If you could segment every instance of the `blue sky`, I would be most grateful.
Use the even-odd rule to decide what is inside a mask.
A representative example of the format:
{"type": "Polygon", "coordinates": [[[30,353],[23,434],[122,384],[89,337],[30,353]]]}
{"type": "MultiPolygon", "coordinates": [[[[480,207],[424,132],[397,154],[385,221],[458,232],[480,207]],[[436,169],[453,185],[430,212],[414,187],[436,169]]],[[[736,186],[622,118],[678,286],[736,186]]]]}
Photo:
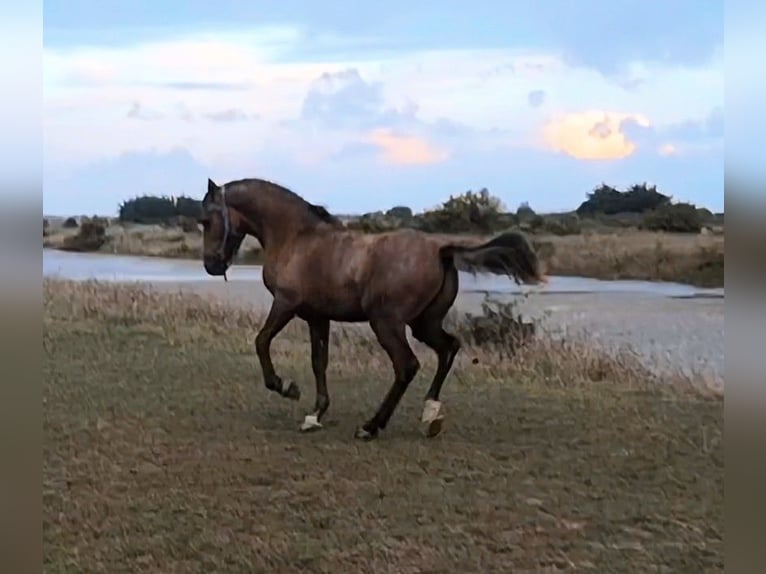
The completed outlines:
{"type": "Polygon", "coordinates": [[[47,0],[44,5],[44,93],[45,165],[44,212],[49,213],[114,213],[120,201],[142,193],[203,196],[208,176],[219,182],[250,176],[274,180],[338,213],[373,211],[404,203],[418,210],[435,206],[451,194],[486,187],[512,209],[525,200],[538,211],[573,209],[602,181],[621,187],[646,180],[678,199],[723,210],[724,127],[723,2],[708,0],[661,2],[614,0],[523,2],[466,1],[361,3],[337,0],[262,2],[135,1],[130,3],[47,0]]]}

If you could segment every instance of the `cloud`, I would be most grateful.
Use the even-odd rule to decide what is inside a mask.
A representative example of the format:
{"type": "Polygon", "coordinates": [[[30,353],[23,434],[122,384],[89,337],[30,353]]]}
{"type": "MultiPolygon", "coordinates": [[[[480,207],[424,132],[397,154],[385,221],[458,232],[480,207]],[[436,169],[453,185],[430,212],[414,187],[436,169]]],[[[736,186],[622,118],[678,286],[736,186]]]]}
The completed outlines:
{"type": "Polygon", "coordinates": [[[636,151],[636,144],[630,140],[622,130],[623,122],[630,120],[643,127],[649,127],[649,120],[640,114],[635,114],[604,111],[587,111],[579,113],[573,113],[553,118],[546,123],[543,129],[543,139],[550,149],[560,152],[581,160],[617,160],[626,158],[636,151]]]}
{"type": "Polygon", "coordinates": [[[143,85],[151,87],[162,88],[173,90],[188,91],[247,91],[254,87],[252,83],[236,82],[220,82],[198,81],[171,81],[167,82],[148,83],[143,85]]]}
{"type": "Polygon", "coordinates": [[[674,145],[669,143],[665,143],[659,147],[658,152],[662,156],[668,157],[673,156],[678,154],[678,148],[674,145]]]}
{"type": "MultiPolygon", "coordinates": [[[[591,66],[575,65],[566,50],[554,40],[486,48],[421,43],[396,45],[388,49],[338,41],[333,49],[313,53],[303,30],[297,28],[271,33],[268,28],[232,29],[160,38],[109,43],[99,40],[89,45],[45,46],[44,54],[45,173],[59,173],[45,192],[81,198],[79,176],[67,179],[60,175],[88,173],[91,166],[141,153],[170,154],[179,147],[213,175],[280,177],[310,189],[320,186],[344,205],[344,192],[374,204],[370,190],[391,190],[380,182],[398,182],[403,202],[433,182],[436,203],[443,198],[442,189],[458,192],[489,184],[512,190],[537,170],[552,170],[546,185],[568,190],[573,182],[642,179],[661,170],[670,182],[683,168],[700,174],[721,158],[723,136],[723,59],[682,67],[666,59],[658,63],[639,60],[629,65],[627,74],[642,85],[630,92],[591,66]],[[677,151],[673,161],[662,161],[658,150],[667,143],[677,151]],[[588,163],[581,159],[617,159],[622,161],[588,163]],[[419,169],[391,169],[396,165],[419,169]],[[412,178],[396,179],[401,172],[412,178]]],[[[111,170],[125,170],[110,190],[131,190],[136,165],[118,161],[111,170]]],[[[556,195],[566,208],[572,203],[563,191],[556,195]]]]}
{"type": "Polygon", "coordinates": [[[448,152],[433,145],[422,138],[397,134],[388,129],[375,129],[364,137],[363,141],[373,144],[380,150],[382,158],[386,163],[400,165],[423,165],[444,162],[449,156],[448,152]]]}
{"type": "Polygon", "coordinates": [[[656,150],[662,157],[686,155],[708,156],[712,153],[717,154],[723,152],[724,138],[724,128],[723,107],[716,106],[707,113],[695,118],[688,118],[683,120],[662,125],[642,125],[629,118],[622,123],[622,131],[628,140],[634,142],[637,146],[656,150]]]}
{"type": "Polygon", "coordinates": [[[408,101],[400,110],[386,105],[382,82],[368,82],[363,79],[358,69],[348,68],[337,72],[326,72],[313,81],[303,101],[300,114],[301,121],[318,123],[330,129],[367,129],[382,125],[392,126],[414,121],[418,106],[408,101]]]}
{"type": "Polygon", "coordinates": [[[177,147],[166,152],[151,150],[127,153],[105,160],[96,161],[70,174],[46,173],[43,199],[46,212],[69,215],[79,212],[103,214],[115,213],[120,202],[140,194],[159,195],[179,195],[183,194],[199,197],[204,193],[206,178],[210,176],[215,178],[217,174],[200,163],[185,148],[177,147]]]}
{"type": "Polygon", "coordinates": [[[647,2],[643,0],[621,0],[618,4],[597,2],[575,3],[568,0],[552,0],[518,7],[516,18],[525,22],[526,34],[545,39],[547,44],[558,48],[567,63],[589,67],[612,79],[624,78],[634,62],[670,64],[675,67],[705,65],[723,46],[723,0],[712,0],[701,10],[698,0],[676,0],[672,2],[647,2]]]}
{"type": "Polygon", "coordinates": [[[138,102],[133,102],[125,116],[130,119],[147,120],[156,120],[162,118],[162,114],[148,109],[143,106],[138,102]]]}
{"type": "Polygon", "coordinates": [[[241,110],[233,108],[230,108],[222,111],[204,114],[205,117],[214,122],[226,123],[246,121],[253,118],[241,110]]]}
{"type": "Polygon", "coordinates": [[[530,107],[537,108],[543,105],[545,101],[546,97],[546,91],[538,89],[529,92],[527,96],[527,101],[530,107]]]}

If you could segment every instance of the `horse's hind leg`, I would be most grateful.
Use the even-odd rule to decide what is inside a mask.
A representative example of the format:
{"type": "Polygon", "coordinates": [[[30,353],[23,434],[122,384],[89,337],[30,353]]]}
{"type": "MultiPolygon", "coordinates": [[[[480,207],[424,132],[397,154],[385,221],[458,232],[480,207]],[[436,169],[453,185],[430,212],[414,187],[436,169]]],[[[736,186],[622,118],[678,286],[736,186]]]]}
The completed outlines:
{"type": "Polygon", "coordinates": [[[453,364],[455,358],[461,346],[459,340],[442,328],[441,319],[425,318],[420,319],[412,325],[413,336],[430,347],[436,352],[438,359],[438,364],[436,372],[425,397],[425,404],[422,419],[426,426],[426,434],[430,437],[436,436],[441,430],[443,419],[443,415],[439,398],[441,388],[453,364]]]}
{"type": "Polygon", "coordinates": [[[420,365],[406,338],[406,324],[399,321],[377,319],[369,322],[379,342],[391,359],[395,374],[395,381],[374,416],[356,430],[356,438],[367,440],[375,438],[380,430],[385,428],[396,407],[407,388],[419,369],[420,365]]]}
{"type": "Polygon", "coordinates": [[[330,321],[326,319],[313,319],[308,321],[310,333],[312,370],[316,381],[316,396],[314,412],[307,415],[301,427],[302,432],[321,428],[321,418],[329,407],[330,401],[326,381],[326,370],[328,365],[330,321]]]}
{"type": "Polygon", "coordinates": [[[452,267],[447,270],[444,284],[442,289],[435,299],[410,326],[414,337],[434,350],[437,355],[438,363],[437,369],[431,384],[425,396],[425,405],[423,413],[423,421],[426,425],[426,434],[432,437],[437,435],[441,430],[443,419],[439,397],[442,386],[453,364],[455,358],[461,347],[459,340],[454,336],[443,329],[443,320],[456,297],[458,284],[457,271],[452,267]]]}

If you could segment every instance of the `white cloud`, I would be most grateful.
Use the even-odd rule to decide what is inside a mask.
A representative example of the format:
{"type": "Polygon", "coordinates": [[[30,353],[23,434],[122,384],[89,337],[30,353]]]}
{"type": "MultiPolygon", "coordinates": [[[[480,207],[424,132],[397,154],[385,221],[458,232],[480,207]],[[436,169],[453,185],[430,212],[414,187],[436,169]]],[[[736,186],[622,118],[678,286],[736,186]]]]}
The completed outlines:
{"type": "MultiPolygon", "coordinates": [[[[314,125],[284,123],[299,118],[307,91],[320,76],[355,69],[366,82],[382,82],[383,107],[402,110],[416,102],[418,120],[432,123],[443,117],[478,131],[497,130],[485,140],[502,146],[539,145],[541,129],[554,118],[570,117],[588,110],[616,110],[646,118],[655,127],[706,116],[712,107],[723,104],[723,69],[720,57],[707,68],[642,67],[635,63],[630,78],[638,82],[638,88],[626,91],[590,69],[567,67],[555,52],[520,50],[440,50],[395,53],[366,58],[364,52],[330,62],[295,62],[304,34],[297,28],[281,27],[230,33],[197,35],[120,47],[84,46],[73,49],[45,49],[44,60],[46,162],[54,166],[77,166],[132,150],[168,151],[180,145],[186,147],[202,164],[250,167],[263,155],[279,149],[305,161],[318,161],[363,136],[348,129],[327,132],[314,125]],[[529,90],[543,90],[546,95],[544,107],[529,108],[529,90]],[[233,111],[253,121],[209,122],[208,117],[233,117],[233,111]]],[[[403,148],[403,142],[428,141],[425,133],[397,133],[397,147],[390,132],[378,131],[379,148],[385,138],[389,149],[408,149],[419,158],[438,156],[414,153],[415,147],[403,148]]],[[[599,155],[606,144],[590,142],[591,154],[599,155]]],[[[429,150],[443,150],[442,141],[429,141],[429,150]]],[[[613,138],[609,144],[614,154],[619,146],[613,138]]]]}

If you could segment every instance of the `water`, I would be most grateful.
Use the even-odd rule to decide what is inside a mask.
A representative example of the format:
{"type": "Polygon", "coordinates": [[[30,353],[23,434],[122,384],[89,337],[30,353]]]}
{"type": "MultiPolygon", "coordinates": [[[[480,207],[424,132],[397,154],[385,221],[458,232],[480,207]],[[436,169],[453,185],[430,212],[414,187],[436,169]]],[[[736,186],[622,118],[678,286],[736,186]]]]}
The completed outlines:
{"type": "MultiPolygon", "coordinates": [[[[178,282],[221,281],[220,277],[211,277],[205,273],[201,261],[118,255],[67,252],[43,248],[43,276],[77,280],[95,279],[105,281],[178,282]]],[[[606,281],[588,278],[552,276],[548,284],[535,290],[544,293],[603,293],[614,292],[651,294],[668,297],[690,297],[702,295],[712,295],[723,296],[723,289],[702,289],[687,285],[675,283],[626,280],[616,281],[606,281]]],[[[460,285],[462,292],[519,293],[522,289],[504,277],[486,275],[472,276],[461,272],[460,285]]],[[[229,280],[241,280],[262,281],[262,268],[256,265],[236,265],[228,272],[229,280]]]]}

